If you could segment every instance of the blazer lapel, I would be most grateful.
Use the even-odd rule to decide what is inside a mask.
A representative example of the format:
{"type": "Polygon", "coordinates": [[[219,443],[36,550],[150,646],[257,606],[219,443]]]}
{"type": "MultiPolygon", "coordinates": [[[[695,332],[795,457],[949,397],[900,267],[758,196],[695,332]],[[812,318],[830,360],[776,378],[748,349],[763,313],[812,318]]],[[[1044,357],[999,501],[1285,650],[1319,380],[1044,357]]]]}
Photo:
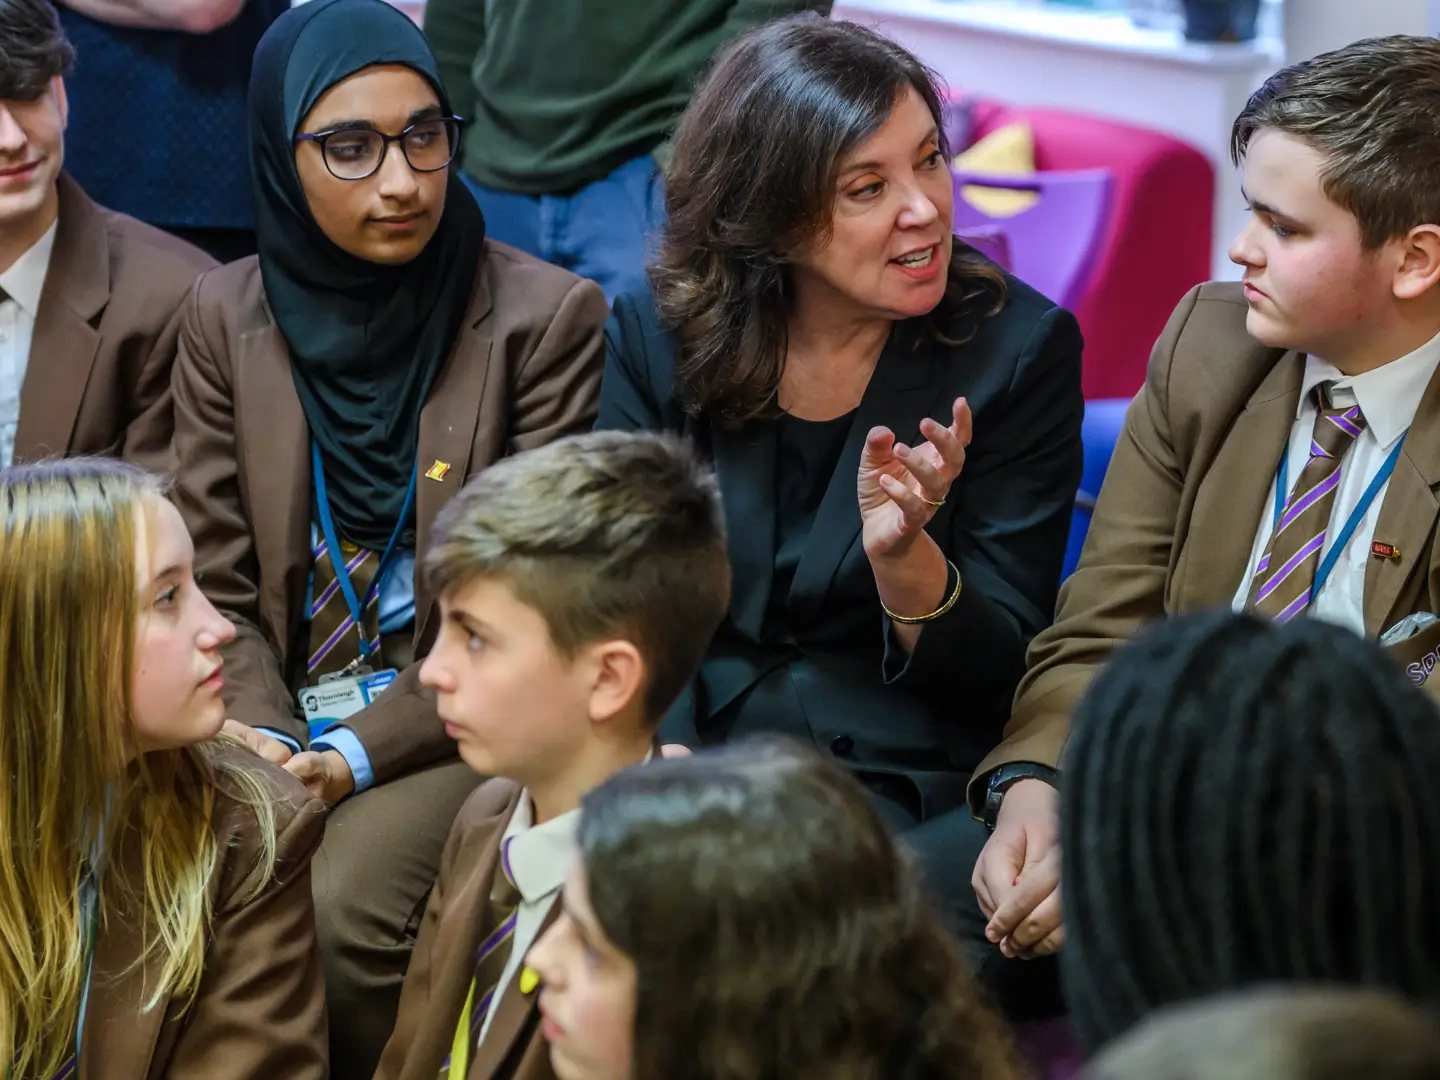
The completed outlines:
{"type": "MultiPolygon", "coordinates": [[[[142,914],[121,890],[110,889],[114,907],[101,923],[95,945],[91,982],[77,1075],[89,1077],[147,1078],[170,1011],[168,1001],[146,1011],[143,1007],[159,971],[154,962],[136,965],[142,949],[140,931],[142,914]]],[[[117,857],[132,882],[140,857],[133,830],[123,837],[117,857]]]]}
{"type": "MultiPolygon", "coordinates": [[[[536,1012],[536,995],[521,993],[518,976],[511,979],[495,1009],[495,1013],[465,1080],[491,1080],[507,1061],[521,1036],[533,1028],[536,1012]]],[[[537,934],[537,941],[554,922],[562,909],[561,899],[558,894],[553,901],[537,934]]]]}
{"type": "Polygon", "coordinates": [[[463,487],[470,475],[470,460],[487,379],[492,342],[475,328],[490,309],[489,289],[482,276],[462,331],[431,388],[420,416],[417,458],[416,523],[415,642],[424,640],[434,616],[431,597],[419,570],[428,547],[435,518],[444,505],[463,487]]]}
{"type": "Polygon", "coordinates": [[[67,454],[101,336],[91,323],[110,299],[108,242],[104,222],[95,205],[65,173],[59,180],[59,215],[50,261],[36,317],[22,393],[14,456],[17,461],[67,454]]]}
{"type": "Polygon", "coordinates": [[[908,354],[902,354],[893,336],[878,361],[852,421],[842,453],[827,486],[792,581],[790,596],[792,612],[797,619],[817,610],[842,563],[858,541],[861,530],[856,491],[856,477],[866,437],[874,426],[884,426],[893,431],[897,440],[913,446],[923,443],[918,424],[927,415],[944,424],[951,423],[948,401],[942,409],[937,401],[944,381],[935,376],[941,360],[939,346],[927,346],[908,354]]]}
{"type": "Polygon", "coordinates": [[[712,455],[723,498],[729,559],[732,566],[733,591],[730,604],[730,621],[747,639],[760,640],[773,576],[775,529],[775,478],[777,435],[774,423],[756,423],[738,431],[715,430],[712,437],[712,455]]]}
{"type": "Polygon", "coordinates": [[[309,428],[294,385],[287,346],[277,326],[269,319],[242,333],[234,366],[236,384],[234,398],[237,429],[243,425],[249,434],[240,448],[250,505],[272,508],[251,523],[262,586],[258,601],[261,616],[268,623],[274,642],[287,643],[302,614],[311,550],[309,530],[313,500],[309,450],[309,428]],[[255,418],[246,424],[241,418],[255,418]]]}
{"type": "Polygon", "coordinates": [[[1261,514],[1271,512],[1276,473],[1295,420],[1305,357],[1292,351],[1282,355],[1252,394],[1228,432],[1220,436],[1216,453],[1197,491],[1190,518],[1190,528],[1203,528],[1203,535],[1188,535],[1185,570],[1178,584],[1178,610],[1229,606],[1246,570],[1261,514]]]}
{"type": "Polygon", "coordinates": [[[1397,546],[1401,556],[1396,560],[1369,558],[1364,587],[1364,616],[1367,635],[1378,636],[1391,623],[1412,612],[1397,608],[1403,587],[1412,574],[1429,565],[1439,504],[1433,487],[1440,482],[1440,376],[1432,377],[1418,408],[1385,494],[1373,539],[1397,546]]]}

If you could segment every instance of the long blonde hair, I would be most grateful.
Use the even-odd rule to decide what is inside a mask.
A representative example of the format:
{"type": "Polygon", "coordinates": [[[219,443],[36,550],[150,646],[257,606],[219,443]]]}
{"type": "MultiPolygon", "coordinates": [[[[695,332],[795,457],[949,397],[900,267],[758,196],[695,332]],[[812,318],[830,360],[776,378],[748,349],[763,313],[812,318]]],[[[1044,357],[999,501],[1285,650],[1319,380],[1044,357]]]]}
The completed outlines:
{"type": "Polygon", "coordinates": [[[97,887],[100,917],[125,895],[140,917],[144,947],[137,963],[159,971],[147,994],[146,1010],[175,995],[192,1001],[202,974],[211,910],[211,879],[221,854],[212,822],[217,787],[254,809],[263,841],[256,889],[268,882],[276,861],[274,797],[260,775],[216,757],[212,743],[130,757],[130,702],[139,590],[136,572],[137,515],[152,515],[165,492],[159,479],[121,462],[73,458],[0,471],[0,873],[0,1064],[17,1080],[52,1076],[71,1054],[87,964],[86,915],[80,885],[88,870],[97,887]],[[109,859],[123,839],[140,850],[139,873],[124,876],[109,859]]]}

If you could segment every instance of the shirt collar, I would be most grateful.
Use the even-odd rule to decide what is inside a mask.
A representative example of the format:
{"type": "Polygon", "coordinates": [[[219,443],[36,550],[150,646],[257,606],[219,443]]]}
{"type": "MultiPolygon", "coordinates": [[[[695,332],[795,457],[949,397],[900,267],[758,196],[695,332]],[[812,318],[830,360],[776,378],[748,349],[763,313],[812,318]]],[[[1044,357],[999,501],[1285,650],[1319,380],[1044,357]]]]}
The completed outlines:
{"type": "MultiPolygon", "coordinates": [[[[533,800],[525,789],[503,835],[502,842],[516,886],[524,901],[533,903],[549,897],[562,887],[575,850],[574,841],[579,822],[580,809],[570,811],[539,825],[533,825],[533,800]]],[[[657,757],[659,742],[654,741],[641,764],[645,764],[657,757]]]]}
{"type": "Polygon", "coordinates": [[[1440,334],[1407,355],[1356,376],[1346,376],[1328,362],[1313,356],[1307,356],[1297,417],[1317,385],[1328,382],[1336,383],[1335,389],[1351,391],[1364,416],[1366,424],[1382,449],[1390,447],[1411,425],[1421,399],[1440,362],[1440,334]]]}
{"type": "Polygon", "coordinates": [[[544,900],[559,891],[563,885],[574,853],[574,840],[580,813],[578,808],[538,825],[533,824],[533,804],[527,790],[522,795],[502,838],[511,872],[517,888],[525,902],[532,903],[544,900]]]}
{"type": "Polygon", "coordinates": [[[53,248],[59,217],[44,234],[4,272],[0,274],[0,288],[11,297],[32,320],[36,318],[53,248]]]}

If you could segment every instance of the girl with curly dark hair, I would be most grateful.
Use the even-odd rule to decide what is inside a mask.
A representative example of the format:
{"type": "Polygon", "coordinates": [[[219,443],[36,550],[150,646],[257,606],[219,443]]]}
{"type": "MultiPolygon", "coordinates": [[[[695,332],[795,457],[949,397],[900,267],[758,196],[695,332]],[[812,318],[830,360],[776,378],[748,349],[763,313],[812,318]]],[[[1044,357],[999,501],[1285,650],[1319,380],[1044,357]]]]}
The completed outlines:
{"type": "Polygon", "coordinates": [[[650,764],[616,776],[583,798],[578,853],[565,887],[563,912],[527,958],[542,983],[540,1009],[556,1075],[563,1080],[945,1080],[1013,1080],[1023,1074],[999,1020],[980,1002],[957,947],[943,929],[870,799],[846,773],[808,750],[771,741],[650,764]]]}
{"type": "MultiPolygon", "coordinates": [[[[609,324],[598,427],[682,430],[713,456],[725,506],[733,585],[731,609],[690,692],[678,701],[661,730],[666,741],[708,746],[754,731],[779,732],[810,743],[857,774],[895,830],[927,829],[911,838],[980,962],[995,956],[969,878],[987,834],[963,807],[972,770],[999,741],[1030,638],[1051,619],[1082,461],[1081,338],[1074,318],[952,236],[954,196],[939,93],[931,73],[907,50],[864,27],[805,14],[774,22],[737,41],[719,60],[680,124],[667,177],[668,222],[649,291],[618,297],[609,324]]],[[[975,812],[984,807],[987,784],[972,791],[975,812]]]]}

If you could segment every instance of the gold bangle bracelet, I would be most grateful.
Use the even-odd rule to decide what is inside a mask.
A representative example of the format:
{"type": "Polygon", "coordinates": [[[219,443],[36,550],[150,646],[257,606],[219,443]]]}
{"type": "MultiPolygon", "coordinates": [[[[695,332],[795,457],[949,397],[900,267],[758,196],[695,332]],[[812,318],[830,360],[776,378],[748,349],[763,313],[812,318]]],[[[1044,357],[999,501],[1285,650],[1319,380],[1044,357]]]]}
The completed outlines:
{"type": "Polygon", "coordinates": [[[922,616],[912,617],[898,615],[892,612],[882,604],[882,609],[887,617],[896,623],[908,625],[926,623],[946,614],[956,603],[962,591],[962,584],[960,575],[958,570],[951,561],[947,559],[947,566],[949,570],[954,572],[956,581],[955,587],[943,604],[933,612],[922,616]]]}

